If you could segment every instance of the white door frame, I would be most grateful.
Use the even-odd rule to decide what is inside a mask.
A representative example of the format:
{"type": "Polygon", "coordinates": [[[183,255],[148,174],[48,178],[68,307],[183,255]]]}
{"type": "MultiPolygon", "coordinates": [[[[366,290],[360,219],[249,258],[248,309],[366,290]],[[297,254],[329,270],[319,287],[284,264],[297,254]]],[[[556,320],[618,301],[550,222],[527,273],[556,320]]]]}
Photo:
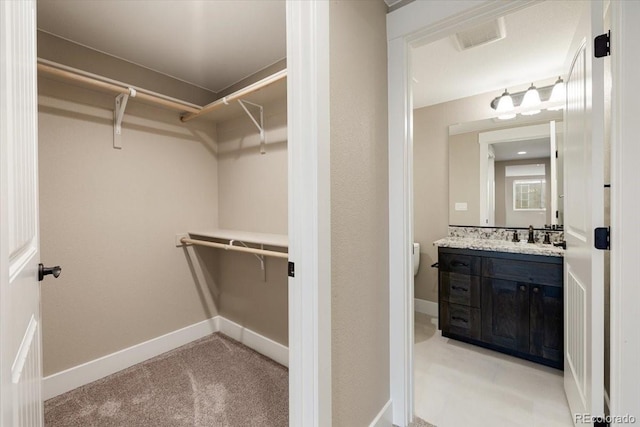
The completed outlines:
{"type": "Polygon", "coordinates": [[[414,397],[413,376],[413,276],[412,261],[413,225],[413,158],[412,117],[413,105],[410,88],[411,48],[434,41],[482,21],[492,19],[528,6],[534,2],[530,0],[492,1],[459,0],[455,1],[415,1],[387,15],[389,132],[389,203],[390,335],[390,393],[393,404],[393,423],[401,427],[407,426],[413,418],[414,397]]]}
{"type": "MultiPolygon", "coordinates": [[[[640,180],[640,145],[637,137],[640,133],[640,108],[637,97],[640,92],[640,56],[637,49],[637,43],[640,38],[640,28],[637,24],[640,17],[640,6],[639,2],[611,1],[612,58],[612,125],[611,202],[611,266],[610,311],[611,315],[610,368],[610,411],[612,415],[622,416],[628,414],[640,419],[640,369],[637,362],[640,358],[640,338],[637,303],[640,299],[640,288],[637,282],[640,275],[640,266],[638,259],[640,236],[640,222],[636,219],[640,208],[637,185],[640,180]]],[[[623,425],[612,421],[611,426],[623,425]]]]}
{"type": "Polygon", "coordinates": [[[289,260],[295,263],[295,277],[289,279],[289,426],[331,426],[331,260],[330,221],[329,116],[329,2],[287,1],[287,45],[288,157],[288,200],[289,260]]]}

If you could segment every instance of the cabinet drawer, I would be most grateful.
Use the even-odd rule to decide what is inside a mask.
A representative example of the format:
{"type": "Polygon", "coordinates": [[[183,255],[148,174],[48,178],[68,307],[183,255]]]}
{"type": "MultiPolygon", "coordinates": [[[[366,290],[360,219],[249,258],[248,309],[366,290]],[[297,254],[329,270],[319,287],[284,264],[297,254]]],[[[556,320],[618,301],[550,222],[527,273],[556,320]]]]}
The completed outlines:
{"type": "Polygon", "coordinates": [[[480,308],[480,276],[475,276],[449,272],[440,272],[440,287],[439,291],[442,299],[450,303],[480,308]]]}
{"type": "Polygon", "coordinates": [[[497,258],[484,258],[482,265],[482,277],[495,278],[527,283],[532,283],[556,286],[562,286],[563,275],[562,271],[563,269],[562,264],[556,264],[540,262],[497,258]]]}
{"type": "Polygon", "coordinates": [[[481,258],[476,256],[465,255],[443,252],[439,252],[438,263],[440,271],[460,273],[470,275],[480,275],[481,271],[481,258]]]}
{"type": "Polygon", "coordinates": [[[440,322],[441,328],[444,333],[448,333],[455,334],[466,337],[476,339],[480,339],[480,310],[476,308],[444,302],[440,301],[440,322]]]}

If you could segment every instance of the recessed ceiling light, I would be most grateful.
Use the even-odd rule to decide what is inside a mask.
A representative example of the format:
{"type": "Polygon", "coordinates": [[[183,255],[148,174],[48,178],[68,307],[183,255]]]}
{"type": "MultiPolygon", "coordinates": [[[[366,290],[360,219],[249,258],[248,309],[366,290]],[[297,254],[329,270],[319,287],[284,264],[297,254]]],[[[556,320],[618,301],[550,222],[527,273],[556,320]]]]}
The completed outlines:
{"type": "Polygon", "coordinates": [[[520,151],[516,153],[519,155],[523,155],[528,153],[525,151],[520,151]]]}

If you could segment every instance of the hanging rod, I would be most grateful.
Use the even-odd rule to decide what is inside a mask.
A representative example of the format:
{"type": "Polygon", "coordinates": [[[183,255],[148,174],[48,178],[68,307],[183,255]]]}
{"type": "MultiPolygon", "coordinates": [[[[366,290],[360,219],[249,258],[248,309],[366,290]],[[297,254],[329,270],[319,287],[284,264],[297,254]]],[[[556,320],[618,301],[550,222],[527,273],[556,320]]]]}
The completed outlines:
{"type": "Polygon", "coordinates": [[[252,248],[239,246],[235,246],[232,244],[226,244],[207,241],[188,238],[181,238],[180,242],[184,244],[190,244],[209,247],[242,252],[275,257],[288,259],[288,252],[280,252],[262,249],[252,248]]]}
{"type": "Polygon", "coordinates": [[[287,70],[285,69],[269,76],[231,94],[206,105],[198,112],[191,112],[182,116],[181,121],[186,122],[202,115],[210,112],[224,105],[228,105],[232,101],[238,100],[242,97],[272,84],[287,77],[287,70]]]}
{"type": "Polygon", "coordinates": [[[47,74],[82,83],[99,88],[122,94],[129,94],[131,89],[136,90],[136,98],[142,100],[157,104],[181,112],[196,113],[202,110],[200,106],[174,98],[108,78],[54,62],[40,58],[38,58],[38,71],[47,74]]]}

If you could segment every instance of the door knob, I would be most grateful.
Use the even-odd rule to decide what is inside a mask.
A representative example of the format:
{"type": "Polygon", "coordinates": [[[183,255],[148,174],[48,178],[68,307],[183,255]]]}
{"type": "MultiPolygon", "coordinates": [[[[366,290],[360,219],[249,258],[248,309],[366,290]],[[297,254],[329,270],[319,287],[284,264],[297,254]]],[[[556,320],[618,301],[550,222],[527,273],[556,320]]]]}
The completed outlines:
{"type": "Polygon", "coordinates": [[[56,278],[60,277],[61,271],[61,267],[59,266],[49,267],[45,267],[41,262],[39,265],[38,281],[42,281],[46,275],[53,275],[55,279],[56,278]]]}

